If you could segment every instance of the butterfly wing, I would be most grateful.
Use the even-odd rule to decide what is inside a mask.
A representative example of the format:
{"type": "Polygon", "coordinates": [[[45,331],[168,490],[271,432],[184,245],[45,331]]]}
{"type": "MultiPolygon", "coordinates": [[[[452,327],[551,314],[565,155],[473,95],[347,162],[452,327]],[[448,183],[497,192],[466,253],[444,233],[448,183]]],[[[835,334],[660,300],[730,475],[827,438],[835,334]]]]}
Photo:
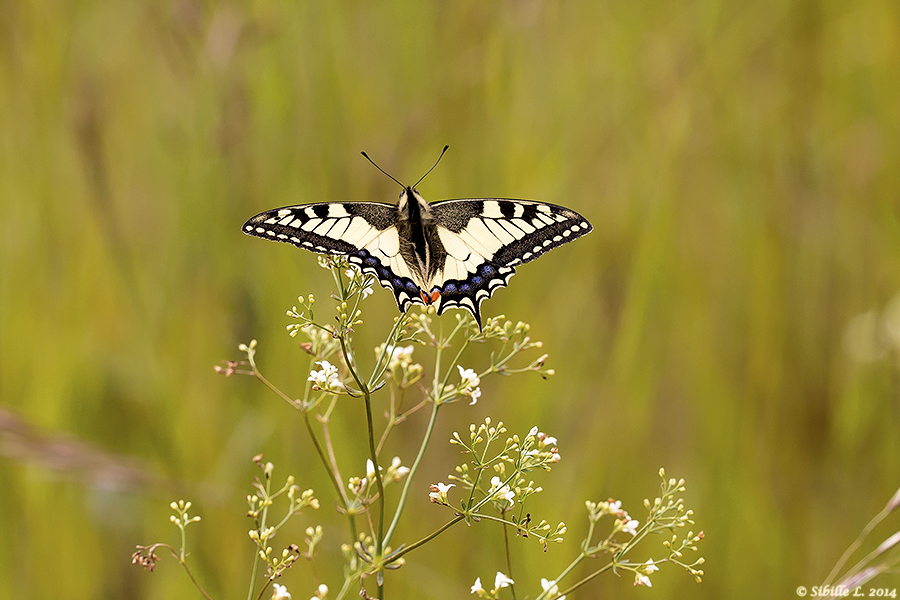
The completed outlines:
{"type": "Polygon", "coordinates": [[[532,201],[505,199],[457,199],[431,203],[432,216],[437,224],[440,241],[447,254],[443,267],[436,275],[433,282],[440,290],[439,315],[449,308],[463,308],[471,312],[480,326],[480,303],[492,295],[495,290],[506,285],[515,272],[516,266],[533,260],[550,250],[584,235],[592,230],[591,224],[575,211],[553,204],[532,201]]]}
{"type": "Polygon", "coordinates": [[[433,227],[428,247],[440,250],[441,259],[426,281],[412,273],[401,251],[401,246],[410,243],[399,238],[397,205],[369,202],[333,202],[284,207],[263,212],[246,221],[242,229],[248,235],[289,243],[315,253],[347,256],[349,261],[377,277],[383,287],[391,289],[400,310],[405,312],[411,304],[435,303],[439,314],[450,308],[462,308],[471,312],[480,326],[480,304],[498,288],[506,286],[517,265],[533,260],[547,251],[584,235],[592,230],[590,223],[575,211],[548,203],[506,199],[456,199],[437,202],[429,205],[433,227]]]}
{"type": "Polygon", "coordinates": [[[319,254],[347,256],[349,261],[377,277],[381,285],[392,290],[401,311],[405,311],[411,303],[423,304],[417,285],[400,253],[400,242],[397,227],[397,209],[395,205],[370,202],[333,202],[284,207],[263,212],[249,219],[241,228],[246,234],[266,239],[285,242],[319,254]]]}

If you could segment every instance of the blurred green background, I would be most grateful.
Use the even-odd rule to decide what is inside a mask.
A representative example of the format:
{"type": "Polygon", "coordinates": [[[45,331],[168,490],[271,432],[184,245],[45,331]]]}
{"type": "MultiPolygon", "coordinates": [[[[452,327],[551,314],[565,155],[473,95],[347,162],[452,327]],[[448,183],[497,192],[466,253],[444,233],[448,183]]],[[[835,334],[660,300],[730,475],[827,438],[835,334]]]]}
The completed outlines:
{"type": "MultiPolygon", "coordinates": [[[[266,208],[322,200],[395,200],[399,189],[358,155],[362,149],[403,182],[413,182],[433,163],[444,143],[452,148],[418,190],[428,199],[492,196],[538,199],[569,206],[593,221],[594,233],[527,266],[483,310],[530,322],[558,375],[546,382],[531,376],[485,380],[480,404],[446,408],[398,541],[409,541],[445,522],[447,512],[427,502],[428,483],[446,479],[461,457],[445,440],[488,414],[522,433],[535,424],[558,438],[563,462],[538,482],[547,489],[531,512],[569,525],[569,540],[544,554],[533,540],[512,540],[520,597],[537,595],[539,577],[552,577],[574,555],[586,523],[583,500],[616,497],[639,519],[642,499],[657,492],[659,466],[689,482],[686,498],[706,536],[704,583],[670,567],[653,576],[653,590],[632,587],[631,577],[602,576],[574,597],[794,597],[795,586],[819,584],[859,531],[900,486],[900,6],[895,0],[714,2],[266,2],[5,0],[0,18],[0,598],[199,598],[175,562],[166,559],[152,575],[129,563],[135,543],[177,542],[167,503],[188,497],[204,520],[188,530],[195,572],[215,598],[244,598],[252,556],[245,500],[257,451],[323,498],[322,509],[297,519],[295,540],[310,523],[326,526],[319,572],[332,589],[339,587],[338,546],[345,532],[298,415],[251,378],[221,378],[211,367],[255,336],[263,372],[289,392],[305,382],[307,360],[285,333],[286,311],[301,293],[327,298],[330,283],[312,255],[241,235],[242,221],[266,208]]],[[[387,580],[390,598],[468,597],[469,585],[504,568],[497,528],[458,526],[421,550],[387,580]]],[[[336,444],[349,463],[364,461],[360,406],[349,400],[340,404],[336,444]]],[[[369,303],[360,348],[383,336],[396,309],[380,287],[369,303]]],[[[401,428],[388,451],[410,462],[424,423],[415,418],[401,428]]],[[[282,579],[297,599],[313,595],[313,576],[300,564],[282,579]]],[[[871,540],[875,545],[900,526],[897,514],[871,540]]],[[[477,347],[463,364],[477,366],[486,349],[477,347]]],[[[879,584],[898,587],[895,574],[879,584]]]]}

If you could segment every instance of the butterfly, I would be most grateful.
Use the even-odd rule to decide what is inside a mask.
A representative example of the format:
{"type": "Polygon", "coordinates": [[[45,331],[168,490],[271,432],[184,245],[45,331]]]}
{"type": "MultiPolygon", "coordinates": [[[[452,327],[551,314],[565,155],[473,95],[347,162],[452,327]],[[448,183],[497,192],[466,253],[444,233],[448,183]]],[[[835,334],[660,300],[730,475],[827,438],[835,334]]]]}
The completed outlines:
{"type": "Polygon", "coordinates": [[[576,211],[549,203],[505,198],[453,199],[428,203],[415,188],[424,177],[413,186],[403,186],[397,204],[373,202],[328,202],[282,207],[263,212],[249,219],[242,227],[244,234],[291,244],[318,254],[346,256],[349,262],[377,278],[383,287],[392,290],[400,312],[406,312],[411,304],[434,305],[439,315],[451,307],[469,310],[481,328],[480,304],[501,287],[507,286],[518,265],[532,261],[546,252],[589,233],[593,226],[576,211]]]}

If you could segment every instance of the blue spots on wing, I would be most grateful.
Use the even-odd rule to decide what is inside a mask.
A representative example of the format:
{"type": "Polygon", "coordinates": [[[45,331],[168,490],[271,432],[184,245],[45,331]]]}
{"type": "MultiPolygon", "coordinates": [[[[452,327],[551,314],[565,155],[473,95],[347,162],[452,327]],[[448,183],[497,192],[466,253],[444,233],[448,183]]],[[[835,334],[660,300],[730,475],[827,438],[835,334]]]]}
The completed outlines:
{"type": "Polygon", "coordinates": [[[356,262],[364,271],[377,276],[382,286],[391,289],[400,312],[405,312],[411,304],[424,304],[421,289],[409,277],[400,277],[382,264],[380,260],[365,249],[360,249],[351,256],[358,258],[356,262]]]}

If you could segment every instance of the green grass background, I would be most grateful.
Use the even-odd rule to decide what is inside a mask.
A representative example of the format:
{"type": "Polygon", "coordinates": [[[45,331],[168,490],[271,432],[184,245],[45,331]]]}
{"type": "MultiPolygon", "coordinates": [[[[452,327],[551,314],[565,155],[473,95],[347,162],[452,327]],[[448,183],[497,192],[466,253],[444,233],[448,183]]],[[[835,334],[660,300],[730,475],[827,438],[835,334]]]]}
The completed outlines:
{"type": "MultiPolygon", "coordinates": [[[[558,374],[548,382],[530,376],[485,381],[479,405],[447,407],[397,540],[409,541],[443,523],[447,514],[427,501],[428,483],[445,479],[461,458],[445,440],[488,414],[522,433],[535,424],[557,437],[564,460],[539,482],[546,489],[532,513],[569,524],[569,541],[544,553],[532,540],[513,540],[520,597],[537,595],[539,576],[552,577],[574,554],[585,525],[583,500],[617,497],[640,519],[642,498],[655,494],[659,466],[688,481],[687,501],[704,532],[705,582],[668,567],[653,576],[653,590],[632,587],[631,577],[602,576],[574,597],[793,598],[795,586],[819,584],[854,537],[900,486],[900,353],[889,336],[891,301],[900,291],[900,6],[892,0],[626,2],[361,2],[6,0],[0,13],[0,522],[0,598],[199,598],[172,560],[148,575],[129,563],[135,544],[178,540],[166,505],[180,496],[191,499],[204,520],[188,530],[196,575],[216,598],[245,598],[252,553],[245,500],[257,451],[323,497],[322,510],[305,515],[278,542],[300,541],[307,524],[325,525],[319,572],[334,591],[340,584],[337,550],[344,531],[298,415],[249,378],[219,378],[211,367],[255,336],[263,372],[289,392],[303,385],[307,362],[283,329],[297,294],[328,295],[329,281],[310,254],[243,236],[238,228],[247,217],[274,206],[324,200],[393,200],[400,190],[357,154],[364,149],[399,180],[412,183],[432,164],[444,143],[452,148],[419,189],[427,199],[492,196],[539,199],[569,206],[593,221],[593,234],[524,267],[483,309],[531,323],[558,374]]],[[[448,531],[387,577],[389,598],[459,598],[504,567],[498,529],[485,525],[448,531]]],[[[364,461],[362,408],[342,400],[335,440],[346,461],[364,461]]],[[[360,347],[383,335],[396,308],[380,288],[369,304],[360,347]]],[[[423,422],[414,418],[400,430],[390,450],[410,462],[423,422]]],[[[283,578],[296,599],[312,595],[314,579],[302,564],[283,578]]],[[[871,541],[875,545],[900,526],[895,514],[871,541]]],[[[485,357],[477,348],[465,365],[485,357]]]]}

